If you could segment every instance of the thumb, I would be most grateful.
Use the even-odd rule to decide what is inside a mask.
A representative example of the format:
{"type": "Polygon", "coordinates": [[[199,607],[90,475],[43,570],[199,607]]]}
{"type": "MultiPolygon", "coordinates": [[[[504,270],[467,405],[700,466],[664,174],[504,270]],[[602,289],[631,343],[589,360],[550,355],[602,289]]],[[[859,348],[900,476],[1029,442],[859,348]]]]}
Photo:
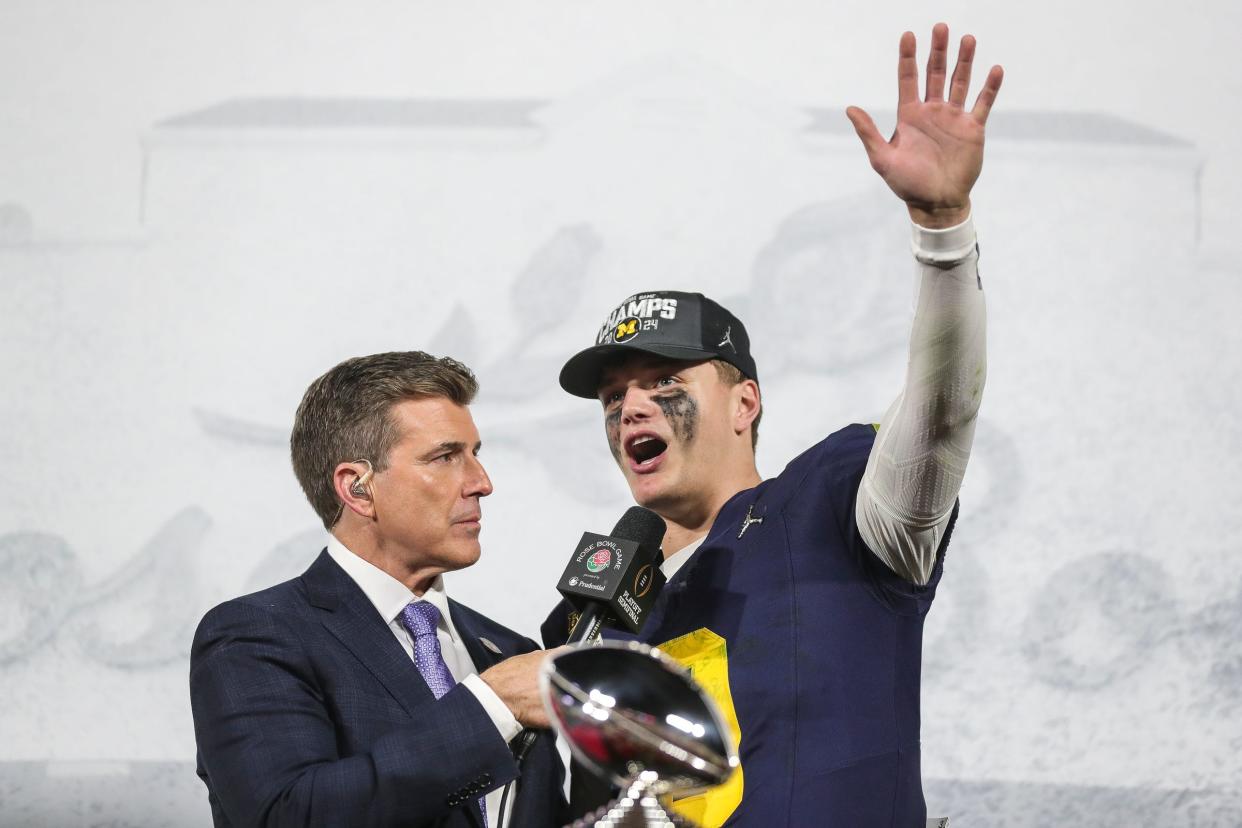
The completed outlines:
{"type": "Polygon", "coordinates": [[[887,148],[887,143],[878,130],[869,114],[857,106],[851,106],[846,108],[846,114],[861,141],[873,167],[877,166],[879,157],[887,148]]]}

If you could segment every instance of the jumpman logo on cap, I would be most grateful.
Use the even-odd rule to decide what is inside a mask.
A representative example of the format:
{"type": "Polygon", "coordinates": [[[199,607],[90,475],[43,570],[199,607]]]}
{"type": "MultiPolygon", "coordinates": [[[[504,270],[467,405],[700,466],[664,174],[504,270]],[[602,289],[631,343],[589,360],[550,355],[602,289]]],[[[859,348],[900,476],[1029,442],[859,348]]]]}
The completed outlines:
{"type": "Polygon", "coordinates": [[[731,325],[726,328],[725,335],[717,347],[721,348],[727,345],[736,352],[736,348],[731,339],[731,325]]]}

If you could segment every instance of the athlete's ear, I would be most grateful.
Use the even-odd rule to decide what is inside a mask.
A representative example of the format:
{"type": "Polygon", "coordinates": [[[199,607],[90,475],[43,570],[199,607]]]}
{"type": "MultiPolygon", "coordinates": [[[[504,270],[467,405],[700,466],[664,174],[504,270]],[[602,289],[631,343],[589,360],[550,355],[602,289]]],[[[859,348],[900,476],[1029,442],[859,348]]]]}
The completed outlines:
{"type": "Polygon", "coordinates": [[[732,426],[736,434],[740,435],[751,431],[751,424],[760,414],[762,405],[760,392],[757,383],[750,379],[744,379],[733,387],[734,413],[732,426]]]}

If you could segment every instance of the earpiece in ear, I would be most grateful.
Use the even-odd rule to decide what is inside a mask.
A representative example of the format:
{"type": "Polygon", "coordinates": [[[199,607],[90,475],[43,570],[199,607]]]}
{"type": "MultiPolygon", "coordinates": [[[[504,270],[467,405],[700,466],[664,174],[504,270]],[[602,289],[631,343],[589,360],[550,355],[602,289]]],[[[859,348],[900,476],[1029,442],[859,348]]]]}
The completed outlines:
{"type": "Polygon", "coordinates": [[[367,485],[373,474],[373,468],[368,460],[362,459],[354,462],[366,463],[368,467],[367,471],[357,478],[350,486],[350,493],[356,497],[369,497],[370,495],[367,485]]]}

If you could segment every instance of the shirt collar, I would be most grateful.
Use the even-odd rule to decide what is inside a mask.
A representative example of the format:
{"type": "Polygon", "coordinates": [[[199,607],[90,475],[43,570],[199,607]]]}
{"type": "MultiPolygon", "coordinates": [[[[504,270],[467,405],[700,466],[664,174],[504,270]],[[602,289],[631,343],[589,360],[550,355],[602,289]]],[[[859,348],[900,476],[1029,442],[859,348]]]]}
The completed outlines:
{"type": "MultiPolygon", "coordinates": [[[[332,558],[360,588],[387,624],[391,624],[411,601],[420,600],[401,582],[348,549],[333,535],[329,535],[327,551],[332,558]]],[[[441,613],[441,626],[453,632],[447,594],[445,590],[442,576],[437,576],[420,599],[434,604],[441,613]]]]}
{"type": "Polygon", "coordinates": [[[671,555],[667,556],[661,565],[661,570],[667,580],[672,578],[676,573],[702,544],[706,538],[705,534],[671,555]]]}

